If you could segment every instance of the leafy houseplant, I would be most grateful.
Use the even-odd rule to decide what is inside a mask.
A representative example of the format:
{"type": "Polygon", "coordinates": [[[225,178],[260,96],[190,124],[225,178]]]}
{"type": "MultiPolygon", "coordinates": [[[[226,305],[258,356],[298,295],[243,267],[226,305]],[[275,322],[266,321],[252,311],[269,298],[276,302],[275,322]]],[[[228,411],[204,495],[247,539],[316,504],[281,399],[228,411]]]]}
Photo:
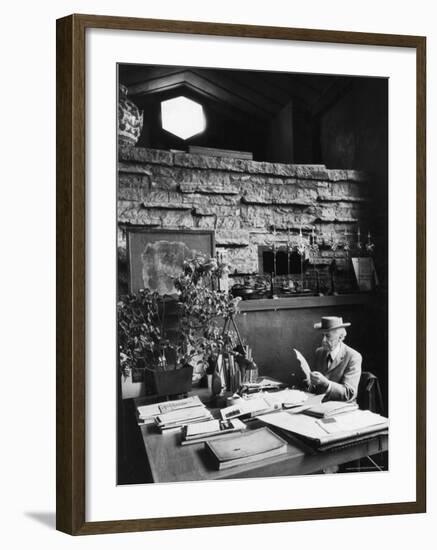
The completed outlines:
{"type": "MultiPolygon", "coordinates": [[[[222,327],[224,318],[236,314],[238,301],[226,292],[217,291],[218,281],[226,265],[217,263],[216,259],[209,259],[199,256],[184,263],[181,275],[173,281],[178,294],[177,308],[178,316],[177,337],[172,339],[167,338],[168,320],[166,316],[166,298],[148,289],[142,289],[136,294],[131,294],[122,297],[118,303],[118,340],[120,355],[120,366],[123,372],[137,368],[154,373],[155,384],[160,384],[159,379],[180,377],[189,378],[190,384],[194,368],[196,378],[201,378],[208,366],[208,361],[222,351],[225,345],[233,345],[232,334],[223,334],[222,327]],[[167,361],[169,355],[174,355],[175,364],[170,367],[167,361]],[[173,371],[187,371],[176,375],[173,371]],[[158,374],[164,372],[160,378],[158,374]]],[[[162,389],[161,394],[171,391],[162,389]]]]}
{"type": "Polygon", "coordinates": [[[118,342],[120,354],[120,365],[122,369],[141,368],[152,370],[158,366],[163,366],[162,357],[169,342],[163,335],[164,315],[160,313],[160,297],[157,292],[152,292],[148,289],[142,289],[136,294],[129,294],[121,298],[117,305],[118,313],[118,342]]]}
{"type": "Polygon", "coordinates": [[[136,294],[132,294],[122,297],[118,304],[118,339],[120,354],[120,364],[123,374],[128,374],[130,370],[140,369],[146,382],[146,391],[160,395],[170,395],[186,393],[191,388],[193,368],[177,369],[181,365],[177,362],[174,368],[169,367],[167,360],[168,353],[176,348],[165,335],[165,317],[166,299],[158,294],[147,289],[142,289],[136,294]]]}
{"type": "Polygon", "coordinates": [[[202,256],[198,256],[184,262],[182,274],[173,281],[179,296],[179,319],[180,341],[178,349],[179,356],[187,363],[197,362],[195,366],[198,378],[214,364],[210,359],[217,356],[225,346],[232,348],[235,344],[233,333],[224,334],[222,328],[224,319],[237,313],[239,298],[233,298],[229,293],[218,290],[218,283],[223,272],[229,268],[225,263],[219,263],[213,258],[208,259],[202,256]]]}

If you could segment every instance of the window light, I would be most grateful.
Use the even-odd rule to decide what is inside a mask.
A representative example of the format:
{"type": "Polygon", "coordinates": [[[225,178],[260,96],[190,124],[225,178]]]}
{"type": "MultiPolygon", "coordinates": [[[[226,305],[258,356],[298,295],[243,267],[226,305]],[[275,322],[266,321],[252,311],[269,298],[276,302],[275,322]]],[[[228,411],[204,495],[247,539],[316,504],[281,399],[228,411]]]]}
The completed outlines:
{"type": "Polygon", "coordinates": [[[161,102],[162,128],[175,135],[185,140],[205,130],[206,126],[206,121],[203,108],[200,104],[185,97],[180,96],[175,98],[161,102]]]}

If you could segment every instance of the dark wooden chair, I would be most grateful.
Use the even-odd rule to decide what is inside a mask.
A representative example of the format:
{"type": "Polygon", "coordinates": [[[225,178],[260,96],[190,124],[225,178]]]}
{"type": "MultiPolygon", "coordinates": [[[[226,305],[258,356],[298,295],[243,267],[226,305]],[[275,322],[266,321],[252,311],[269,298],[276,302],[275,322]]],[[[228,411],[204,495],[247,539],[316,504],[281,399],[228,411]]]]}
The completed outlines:
{"type": "Polygon", "coordinates": [[[384,415],[384,405],[378,377],[369,371],[362,371],[357,394],[357,403],[361,409],[368,410],[379,414],[384,415]]]}
{"type": "MultiPolygon", "coordinates": [[[[361,409],[368,410],[378,414],[385,415],[385,410],[384,403],[378,377],[369,371],[362,371],[358,388],[357,397],[357,403],[361,409]]],[[[382,471],[387,469],[387,453],[385,452],[373,457],[367,457],[363,459],[342,465],[342,471],[382,471]]]]}

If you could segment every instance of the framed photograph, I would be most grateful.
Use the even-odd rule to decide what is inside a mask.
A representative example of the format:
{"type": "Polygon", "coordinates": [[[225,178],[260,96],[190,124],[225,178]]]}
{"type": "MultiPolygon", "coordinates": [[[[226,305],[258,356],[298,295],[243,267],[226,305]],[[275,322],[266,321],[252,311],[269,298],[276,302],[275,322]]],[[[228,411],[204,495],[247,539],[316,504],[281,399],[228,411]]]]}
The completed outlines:
{"type": "Polygon", "coordinates": [[[82,15],[72,15],[57,21],[57,529],[73,535],[277,522],[425,512],[426,508],[425,244],[426,158],[426,41],[423,37],[82,15]]]}
{"type": "Polygon", "coordinates": [[[203,255],[207,257],[214,257],[214,231],[152,230],[139,226],[132,227],[126,227],[127,250],[129,265],[129,291],[135,293],[144,287],[163,295],[173,295],[176,291],[173,281],[182,270],[184,261],[193,258],[197,255],[203,255]]]}

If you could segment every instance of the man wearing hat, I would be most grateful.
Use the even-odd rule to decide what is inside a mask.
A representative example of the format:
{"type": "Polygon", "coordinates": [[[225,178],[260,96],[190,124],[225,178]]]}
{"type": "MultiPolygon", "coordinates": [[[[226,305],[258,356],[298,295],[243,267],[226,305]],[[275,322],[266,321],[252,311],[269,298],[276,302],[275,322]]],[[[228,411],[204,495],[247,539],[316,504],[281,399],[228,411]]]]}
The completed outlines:
{"type": "Polygon", "coordinates": [[[342,317],[322,317],[321,322],[315,324],[314,328],[323,334],[322,346],[317,349],[314,367],[309,374],[308,385],[314,392],[326,394],[324,400],[350,401],[356,399],[361,372],[362,355],[347,345],[343,341],[347,333],[345,327],[350,326],[350,323],[344,323],[342,317]]]}

